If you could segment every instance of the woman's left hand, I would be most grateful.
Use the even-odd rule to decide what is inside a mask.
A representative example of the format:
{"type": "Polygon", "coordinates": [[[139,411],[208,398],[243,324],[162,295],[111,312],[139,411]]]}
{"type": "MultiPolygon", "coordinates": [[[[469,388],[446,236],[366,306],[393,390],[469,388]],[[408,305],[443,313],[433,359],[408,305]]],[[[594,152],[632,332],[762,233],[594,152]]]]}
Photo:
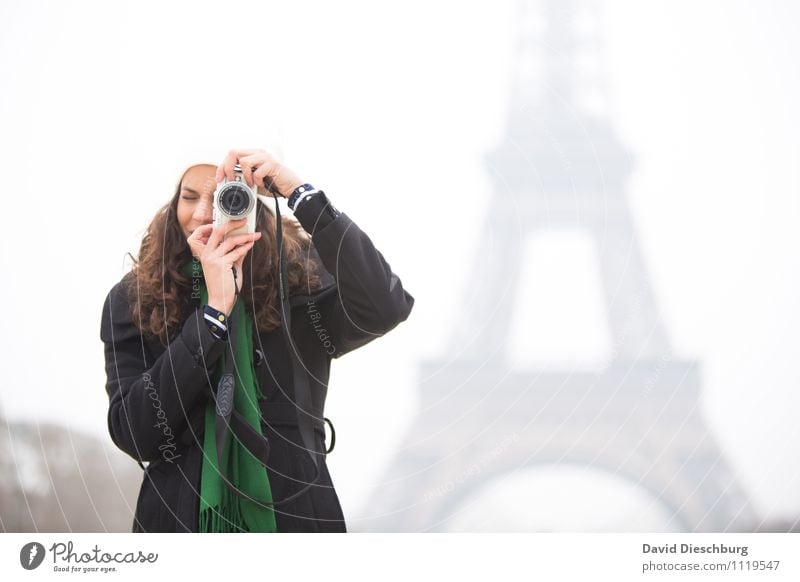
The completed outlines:
{"type": "Polygon", "coordinates": [[[255,184],[265,188],[264,177],[270,177],[280,196],[289,197],[295,188],[305,183],[290,169],[280,163],[274,156],[262,149],[235,149],[230,151],[222,163],[217,168],[215,181],[219,182],[226,177],[229,181],[235,178],[234,165],[239,164],[247,184],[251,187],[255,184]]]}

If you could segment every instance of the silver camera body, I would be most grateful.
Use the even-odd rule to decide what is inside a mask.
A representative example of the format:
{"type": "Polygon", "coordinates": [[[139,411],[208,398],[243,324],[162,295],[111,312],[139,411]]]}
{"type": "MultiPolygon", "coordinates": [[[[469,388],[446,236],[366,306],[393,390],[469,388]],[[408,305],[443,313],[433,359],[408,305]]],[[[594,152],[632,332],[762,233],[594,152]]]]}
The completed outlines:
{"type": "Polygon", "coordinates": [[[230,232],[225,238],[239,234],[254,233],[256,225],[257,195],[257,186],[249,187],[241,171],[241,167],[237,164],[234,168],[235,176],[233,180],[225,180],[218,185],[213,198],[213,227],[216,228],[229,222],[247,218],[247,224],[230,232]]]}

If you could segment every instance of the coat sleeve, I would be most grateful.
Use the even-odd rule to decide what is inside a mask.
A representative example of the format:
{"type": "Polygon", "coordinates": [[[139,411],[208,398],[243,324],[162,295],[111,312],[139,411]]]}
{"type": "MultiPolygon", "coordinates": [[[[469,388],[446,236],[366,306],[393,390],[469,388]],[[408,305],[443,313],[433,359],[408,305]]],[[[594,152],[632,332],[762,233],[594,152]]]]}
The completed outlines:
{"type": "Polygon", "coordinates": [[[109,398],[108,427],[111,438],[118,447],[136,460],[147,461],[177,456],[176,451],[180,444],[179,439],[194,406],[206,401],[209,393],[204,391],[210,386],[210,371],[222,354],[227,343],[216,338],[204,322],[201,309],[197,308],[187,319],[181,330],[157,359],[149,362],[142,334],[132,322],[124,279],[113,287],[106,298],[102,312],[100,336],[105,349],[106,390],[109,398]]]}
{"type": "Polygon", "coordinates": [[[330,203],[324,192],[320,191],[298,207],[295,215],[305,230],[311,234],[315,249],[324,267],[336,281],[337,289],[321,298],[318,304],[311,306],[311,323],[319,332],[331,336],[330,357],[337,358],[383,335],[408,318],[414,303],[414,298],[404,288],[401,281],[367,235],[343,212],[333,218],[326,208],[330,203]]]}

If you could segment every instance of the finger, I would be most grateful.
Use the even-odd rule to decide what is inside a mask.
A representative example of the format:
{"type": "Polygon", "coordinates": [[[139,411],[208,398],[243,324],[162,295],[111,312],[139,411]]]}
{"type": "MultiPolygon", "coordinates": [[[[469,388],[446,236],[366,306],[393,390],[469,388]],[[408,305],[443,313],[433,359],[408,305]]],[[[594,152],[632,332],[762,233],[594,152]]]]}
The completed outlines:
{"type": "Polygon", "coordinates": [[[248,186],[251,187],[253,186],[253,169],[250,164],[246,162],[242,158],[239,162],[243,175],[248,186]]]}
{"type": "Polygon", "coordinates": [[[238,219],[240,220],[230,221],[220,226],[213,229],[210,236],[207,244],[212,251],[217,249],[225,235],[232,231],[245,225],[246,223],[246,219],[238,219]]]}
{"type": "Polygon", "coordinates": [[[225,169],[229,156],[226,156],[223,160],[217,167],[215,175],[215,179],[217,183],[221,182],[226,176],[225,169]]]}
{"type": "Polygon", "coordinates": [[[193,251],[193,254],[196,255],[202,252],[206,245],[212,229],[213,225],[203,225],[193,231],[187,239],[187,243],[193,251]]]}
{"type": "Polygon", "coordinates": [[[225,255],[236,247],[250,242],[254,242],[262,237],[260,232],[246,234],[236,235],[228,238],[223,241],[218,248],[220,255],[225,255]]]}
{"type": "Polygon", "coordinates": [[[235,178],[234,167],[237,163],[241,165],[241,158],[251,155],[264,150],[250,149],[231,149],[223,162],[223,171],[224,175],[228,180],[232,180],[235,178]]]}
{"type": "Polygon", "coordinates": [[[263,157],[257,154],[239,157],[239,163],[247,182],[248,186],[252,187],[254,183],[253,170],[257,169],[263,162],[263,157]]]}
{"type": "Polygon", "coordinates": [[[231,150],[218,168],[219,181],[225,178],[230,181],[235,178],[234,166],[238,163],[238,156],[233,149],[231,150]]]}
{"type": "Polygon", "coordinates": [[[280,168],[278,164],[271,160],[265,160],[252,175],[257,185],[266,187],[264,180],[268,175],[273,180],[277,179],[280,173],[280,168]]]}
{"type": "Polygon", "coordinates": [[[189,237],[190,239],[195,238],[202,238],[210,235],[210,234],[213,229],[213,224],[209,223],[209,224],[202,225],[198,227],[191,233],[189,237]]]}
{"type": "Polygon", "coordinates": [[[245,244],[241,245],[235,249],[224,255],[223,259],[226,264],[228,263],[235,264],[239,259],[244,257],[254,244],[254,240],[245,244]]]}

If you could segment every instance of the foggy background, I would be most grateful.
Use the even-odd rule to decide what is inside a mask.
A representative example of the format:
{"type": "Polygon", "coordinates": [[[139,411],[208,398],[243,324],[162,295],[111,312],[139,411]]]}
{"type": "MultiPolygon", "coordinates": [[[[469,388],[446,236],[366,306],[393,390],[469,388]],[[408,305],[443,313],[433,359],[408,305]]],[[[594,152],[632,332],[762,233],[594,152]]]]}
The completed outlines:
{"type": "MultiPolygon", "coordinates": [[[[0,383],[0,445],[2,529],[128,531],[142,470],[115,447],[107,433],[104,361],[99,329],[103,299],[125,272],[151,217],[170,196],[188,155],[246,147],[280,148],[285,164],[322,190],[370,236],[416,301],[410,318],[391,333],[333,363],[326,413],[337,429],[337,445],[327,460],[351,532],[394,529],[373,501],[389,490],[383,479],[417,414],[426,381],[420,361],[448,362],[452,330],[465,324],[463,299],[484,275],[473,268],[483,226],[505,195],[496,189],[484,157],[505,135],[515,58],[518,2],[491,2],[187,3],[0,2],[0,159],[3,163],[4,244],[0,245],[3,377],[0,383]],[[42,449],[64,461],[61,466],[42,460],[42,449]]],[[[800,198],[797,39],[799,7],[791,2],[618,2],[588,3],[600,48],[588,67],[601,79],[604,98],[591,104],[631,154],[624,190],[655,300],[676,357],[698,361],[700,414],[758,519],[752,527],[787,529],[800,517],[800,449],[798,345],[800,279],[800,198]]],[[[648,493],[616,475],[562,464],[519,469],[505,480],[476,474],[472,501],[414,530],[658,530],[678,527],[648,493]],[[619,518],[639,508],[645,516],[635,524],[619,518]]],[[[524,267],[517,294],[485,309],[514,310],[514,343],[507,348],[516,366],[570,371],[600,368],[611,351],[597,279],[598,249],[556,236],[557,262],[539,245],[515,249],[524,267]]]]}

